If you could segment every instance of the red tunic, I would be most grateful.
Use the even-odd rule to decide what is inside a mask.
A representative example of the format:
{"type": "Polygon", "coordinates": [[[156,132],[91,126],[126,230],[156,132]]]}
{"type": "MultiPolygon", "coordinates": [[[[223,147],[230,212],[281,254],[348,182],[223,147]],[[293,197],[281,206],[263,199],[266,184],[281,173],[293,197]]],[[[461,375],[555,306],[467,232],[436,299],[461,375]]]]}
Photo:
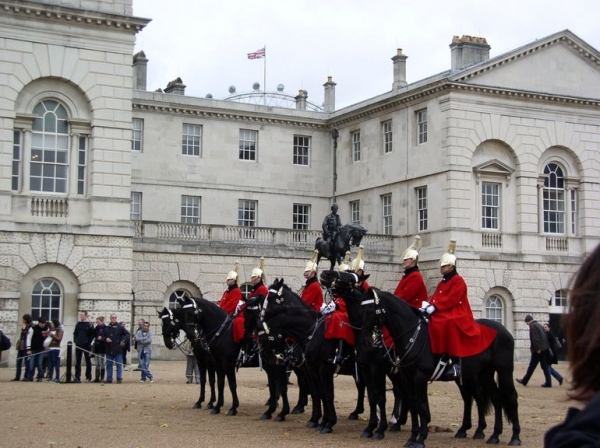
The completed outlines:
{"type": "Polygon", "coordinates": [[[333,299],[336,304],[336,310],[325,317],[325,323],[326,327],[325,334],[325,338],[330,339],[343,339],[351,345],[354,345],[355,341],[354,334],[350,325],[345,302],[342,298],[336,297],[333,299]]]}
{"type": "Polygon", "coordinates": [[[444,279],[440,281],[435,292],[428,301],[436,307],[436,311],[432,314],[429,326],[429,331],[431,342],[432,352],[436,354],[447,354],[458,357],[467,357],[476,355],[487,349],[496,337],[496,331],[476,323],[467,296],[467,286],[463,278],[454,271],[444,279]]]}
{"type": "Polygon", "coordinates": [[[370,286],[366,279],[361,283],[360,287],[365,291],[368,291],[370,288],[370,286]]]}
{"type": "Polygon", "coordinates": [[[397,287],[394,293],[394,295],[406,301],[410,305],[416,308],[422,308],[422,302],[428,300],[428,294],[426,286],[422,276],[417,266],[406,270],[397,287]]]}
{"type": "MultiPolygon", "coordinates": [[[[238,303],[242,298],[242,294],[240,288],[235,284],[227,289],[224,293],[221,299],[217,304],[230,315],[234,314],[238,303]]],[[[237,343],[243,339],[245,330],[244,327],[244,313],[240,311],[234,319],[233,324],[233,338],[235,343],[237,343]]]]}
{"type": "Polygon", "coordinates": [[[312,308],[317,312],[319,312],[323,303],[323,294],[321,286],[316,277],[313,277],[306,281],[306,285],[302,292],[301,298],[312,308]]]}

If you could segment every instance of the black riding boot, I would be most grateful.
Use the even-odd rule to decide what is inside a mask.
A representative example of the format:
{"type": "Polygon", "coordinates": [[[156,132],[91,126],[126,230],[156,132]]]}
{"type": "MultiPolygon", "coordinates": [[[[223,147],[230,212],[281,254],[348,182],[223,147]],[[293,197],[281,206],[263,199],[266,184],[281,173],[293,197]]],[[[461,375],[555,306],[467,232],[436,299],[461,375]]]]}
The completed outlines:
{"type": "Polygon", "coordinates": [[[447,380],[455,380],[459,379],[461,375],[460,362],[460,358],[458,358],[452,357],[450,365],[449,363],[444,374],[447,380]]]}
{"type": "Polygon", "coordinates": [[[100,368],[97,367],[95,370],[95,378],[93,382],[95,383],[99,383],[100,381],[100,368]]]}
{"type": "Polygon", "coordinates": [[[106,369],[101,369],[100,374],[100,380],[104,382],[105,374],[106,369]]]}

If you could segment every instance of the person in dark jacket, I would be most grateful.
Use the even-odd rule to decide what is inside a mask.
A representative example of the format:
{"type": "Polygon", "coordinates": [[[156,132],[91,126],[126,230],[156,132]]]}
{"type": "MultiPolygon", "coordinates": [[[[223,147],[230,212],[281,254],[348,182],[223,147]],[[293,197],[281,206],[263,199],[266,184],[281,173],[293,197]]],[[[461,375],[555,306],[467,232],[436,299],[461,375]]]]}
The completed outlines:
{"type": "Polygon", "coordinates": [[[558,353],[559,345],[557,339],[552,332],[548,323],[544,323],[543,327],[547,337],[549,346],[548,357],[548,366],[550,375],[556,379],[561,387],[565,378],[556,370],[551,366],[558,364],[558,353]]]}
{"type": "Polygon", "coordinates": [[[16,372],[15,376],[12,381],[21,381],[22,366],[24,366],[24,372],[23,381],[27,381],[29,377],[29,364],[28,359],[32,334],[33,334],[32,323],[32,316],[29,314],[24,314],[22,318],[22,327],[17,341],[15,347],[17,351],[16,372]]]}
{"type": "Polygon", "coordinates": [[[49,327],[46,322],[46,318],[41,315],[38,319],[38,324],[32,327],[33,331],[30,348],[31,351],[29,361],[29,376],[27,381],[33,381],[35,370],[36,366],[38,370],[37,378],[37,382],[41,382],[44,377],[44,362],[46,357],[44,341],[47,337],[43,333],[49,329],[49,327]]]}
{"type": "Polygon", "coordinates": [[[82,355],[84,356],[86,368],[85,373],[86,382],[91,382],[91,361],[90,357],[91,345],[94,338],[93,326],[92,325],[88,318],[88,312],[84,310],[79,313],[79,322],[76,324],[73,335],[73,341],[76,347],[75,353],[76,357],[75,364],[75,374],[74,383],[81,383],[81,365],[82,355]]]}
{"type": "Polygon", "coordinates": [[[545,377],[545,382],[541,387],[551,387],[551,377],[549,371],[548,354],[549,348],[548,339],[542,325],[535,321],[531,315],[527,315],[524,322],[529,326],[531,358],[526,374],[522,379],[516,379],[516,381],[524,386],[527,385],[538,364],[540,365],[545,377]]]}
{"type": "Polygon", "coordinates": [[[123,365],[125,370],[129,370],[130,366],[128,365],[127,354],[130,351],[131,347],[131,334],[127,329],[126,323],[123,321],[121,321],[120,324],[123,328],[125,332],[125,345],[123,348],[123,365]]]}
{"type": "Polygon", "coordinates": [[[589,257],[583,263],[570,289],[569,302],[570,309],[566,319],[566,337],[569,342],[568,359],[570,363],[571,381],[568,397],[572,400],[564,422],[550,429],[545,435],[544,448],[596,448],[600,446],[600,366],[598,360],[600,356],[600,293],[600,246],[599,244],[589,257]]]}
{"type": "Polygon", "coordinates": [[[96,325],[94,328],[94,342],[93,349],[95,364],[95,376],[94,383],[98,383],[104,380],[106,365],[104,334],[105,325],[104,320],[104,316],[98,316],[96,320],[96,325]]]}
{"type": "Polygon", "coordinates": [[[113,377],[113,364],[116,364],[117,383],[120,384],[122,380],[123,354],[123,349],[126,344],[126,331],[122,325],[117,320],[117,315],[113,313],[110,316],[110,322],[104,329],[104,337],[106,353],[106,379],[105,383],[109,384],[112,383],[113,377]]]}

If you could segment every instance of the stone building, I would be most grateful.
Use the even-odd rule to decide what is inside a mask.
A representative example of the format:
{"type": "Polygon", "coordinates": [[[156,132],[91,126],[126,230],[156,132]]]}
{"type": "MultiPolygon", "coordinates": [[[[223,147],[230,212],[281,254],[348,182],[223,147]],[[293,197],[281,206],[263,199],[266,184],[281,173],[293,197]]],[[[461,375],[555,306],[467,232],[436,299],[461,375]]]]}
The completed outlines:
{"type": "MultiPolygon", "coordinates": [[[[302,288],[302,267],[311,254],[322,220],[334,200],[339,204],[342,221],[359,223],[370,231],[363,241],[371,285],[393,291],[401,274],[400,255],[418,233],[424,242],[419,261],[430,290],[439,282],[439,259],[451,238],[458,239],[458,271],[466,278],[474,314],[500,320],[515,336],[520,353],[527,354],[528,342],[524,314],[554,321],[564,310],[570,276],[600,240],[600,53],[567,29],[491,59],[485,38],[466,36],[452,38],[449,70],[408,85],[406,78],[407,56],[400,50],[391,58],[391,91],[339,110],[335,108],[335,83],[331,77],[324,84],[324,107],[312,107],[305,91],[287,97],[292,105],[242,102],[239,95],[221,99],[186,97],[184,80],[178,78],[155,92],[146,85],[152,54],[133,54],[135,37],[150,21],[133,16],[131,0],[0,0],[0,155],[0,325],[10,336],[17,333],[22,313],[54,315],[62,320],[70,337],[80,308],[95,316],[114,312],[131,325],[139,318],[149,319],[159,334],[156,311],[185,293],[220,299],[226,273],[239,260],[241,281],[249,280],[250,270],[265,256],[267,278],[283,277],[296,289],[302,288]]],[[[158,345],[157,355],[171,356],[158,345]]]]}

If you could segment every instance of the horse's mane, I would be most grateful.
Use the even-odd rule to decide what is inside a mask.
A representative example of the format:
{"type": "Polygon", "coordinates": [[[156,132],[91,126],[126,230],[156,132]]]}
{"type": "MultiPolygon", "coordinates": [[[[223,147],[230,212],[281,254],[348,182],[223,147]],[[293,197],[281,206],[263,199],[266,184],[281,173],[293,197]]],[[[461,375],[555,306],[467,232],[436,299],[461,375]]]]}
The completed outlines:
{"type": "Polygon", "coordinates": [[[415,308],[409,305],[407,302],[391,293],[386,291],[376,290],[374,288],[370,288],[376,293],[380,300],[382,304],[390,313],[402,315],[406,313],[411,313],[412,315],[419,316],[419,311],[415,308]]]}
{"type": "Polygon", "coordinates": [[[221,308],[214,302],[209,300],[202,297],[190,297],[189,299],[195,302],[197,306],[206,312],[216,313],[218,315],[222,315],[223,319],[227,314],[227,312],[221,308]]]}

